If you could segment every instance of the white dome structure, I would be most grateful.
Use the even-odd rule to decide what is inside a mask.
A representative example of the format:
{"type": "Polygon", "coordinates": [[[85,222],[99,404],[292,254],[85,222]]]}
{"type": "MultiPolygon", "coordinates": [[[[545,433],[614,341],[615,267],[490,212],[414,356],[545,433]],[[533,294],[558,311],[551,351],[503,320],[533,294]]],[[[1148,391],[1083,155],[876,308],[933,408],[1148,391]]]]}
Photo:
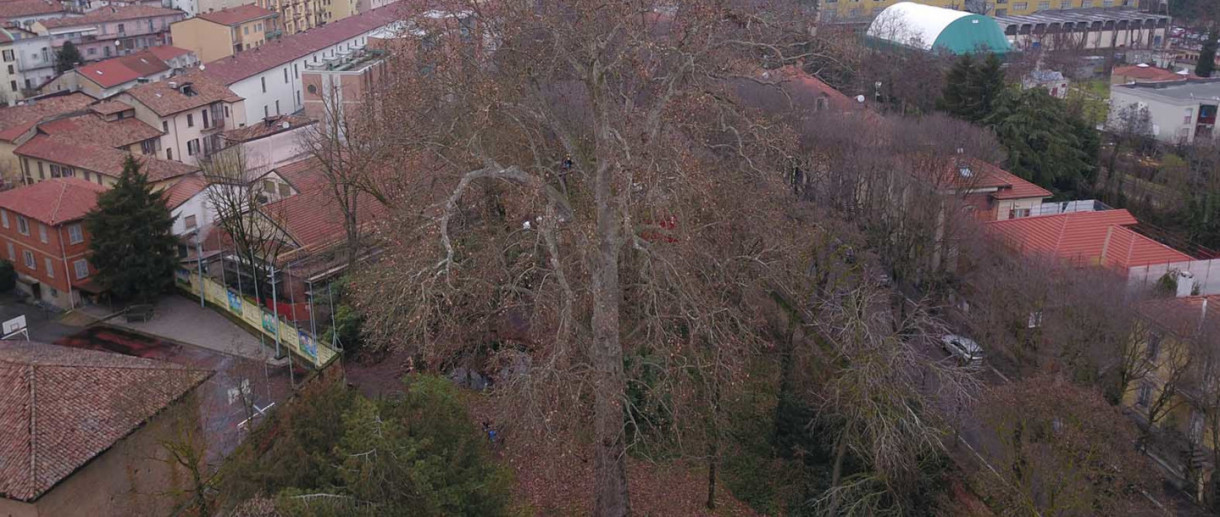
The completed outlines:
{"type": "Polygon", "coordinates": [[[879,13],[870,25],[866,35],[874,40],[925,51],[944,50],[957,54],[985,51],[1000,53],[1008,52],[1010,47],[1006,37],[994,19],[982,15],[910,2],[900,2],[890,6],[879,13]]]}

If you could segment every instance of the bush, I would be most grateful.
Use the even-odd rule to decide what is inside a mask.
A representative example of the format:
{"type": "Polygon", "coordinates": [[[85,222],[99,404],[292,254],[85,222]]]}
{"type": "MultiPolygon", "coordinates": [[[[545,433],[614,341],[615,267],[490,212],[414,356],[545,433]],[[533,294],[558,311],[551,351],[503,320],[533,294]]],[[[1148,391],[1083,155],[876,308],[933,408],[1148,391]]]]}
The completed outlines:
{"type": "Polygon", "coordinates": [[[7,260],[0,260],[0,293],[7,292],[15,288],[17,275],[13,264],[7,260]]]}

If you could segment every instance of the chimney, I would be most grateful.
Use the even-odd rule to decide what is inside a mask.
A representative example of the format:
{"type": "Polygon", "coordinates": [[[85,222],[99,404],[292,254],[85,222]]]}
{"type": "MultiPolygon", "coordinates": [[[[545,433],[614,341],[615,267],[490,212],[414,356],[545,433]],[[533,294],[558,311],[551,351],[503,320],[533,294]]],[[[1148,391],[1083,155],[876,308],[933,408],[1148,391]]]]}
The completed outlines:
{"type": "Polygon", "coordinates": [[[1175,277],[1176,285],[1175,297],[1184,297],[1191,296],[1194,291],[1195,281],[1193,274],[1189,271],[1175,270],[1173,273],[1175,277]]]}

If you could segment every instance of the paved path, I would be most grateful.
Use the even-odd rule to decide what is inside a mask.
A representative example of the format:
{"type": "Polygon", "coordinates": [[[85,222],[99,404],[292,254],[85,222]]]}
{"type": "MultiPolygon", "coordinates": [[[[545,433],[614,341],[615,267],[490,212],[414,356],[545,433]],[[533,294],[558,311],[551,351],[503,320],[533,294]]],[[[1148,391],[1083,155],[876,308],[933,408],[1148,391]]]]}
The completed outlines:
{"type": "MultiPolygon", "coordinates": [[[[177,295],[167,295],[157,302],[153,318],[147,322],[128,322],[121,316],[106,320],[107,324],[118,327],[227,354],[263,361],[271,359],[273,352],[264,352],[259,337],[211,309],[201,308],[198,303],[177,295]]],[[[108,307],[89,307],[84,311],[97,317],[107,317],[108,307]]]]}

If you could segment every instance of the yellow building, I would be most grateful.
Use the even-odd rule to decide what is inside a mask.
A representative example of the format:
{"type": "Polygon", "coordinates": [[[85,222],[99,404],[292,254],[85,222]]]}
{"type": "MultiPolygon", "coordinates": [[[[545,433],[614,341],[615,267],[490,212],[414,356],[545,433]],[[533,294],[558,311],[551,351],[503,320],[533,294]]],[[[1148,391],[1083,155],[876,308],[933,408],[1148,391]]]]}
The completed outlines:
{"type": "Polygon", "coordinates": [[[1132,342],[1136,345],[1121,360],[1124,371],[1130,372],[1130,381],[1121,403],[1156,430],[1148,448],[1150,453],[1160,459],[1166,469],[1174,472],[1196,497],[1202,498],[1204,488],[1215,469],[1213,453],[1220,445],[1220,388],[1215,380],[1220,373],[1213,363],[1220,358],[1220,296],[1187,296],[1146,301],[1139,307],[1143,319],[1137,327],[1132,342]]]}
{"type": "MultiPolygon", "coordinates": [[[[992,16],[1004,16],[1023,15],[1041,11],[1077,9],[1125,7],[1134,8],[1137,4],[1136,0],[990,0],[977,2],[970,0],[917,0],[916,3],[951,9],[964,10],[992,16]]],[[[903,0],[819,0],[819,16],[823,21],[862,22],[867,21],[888,7],[903,0]]]]}
{"type": "Polygon", "coordinates": [[[320,25],[324,23],[325,9],[321,0],[257,0],[257,5],[278,14],[278,31],[267,35],[272,38],[277,37],[281,34],[289,35],[304,31],[320,25]]]}
{"type": "Polygon", "coordinates": [[[244,5],[206,13],[175,23],[171,27],[171,35],[176,46],[194,51],[202,62],[206,63],[259,47],[265,43],[269,34],[274,32],[276,27],[276,13],[255,5],[244,5]]]}
{"type": "Polygon", "coordinates": [[[353,15],[357,13],[357,4],[356,0],[321,0],[323,11],[323,23],[330,23],[353,15]]]}

